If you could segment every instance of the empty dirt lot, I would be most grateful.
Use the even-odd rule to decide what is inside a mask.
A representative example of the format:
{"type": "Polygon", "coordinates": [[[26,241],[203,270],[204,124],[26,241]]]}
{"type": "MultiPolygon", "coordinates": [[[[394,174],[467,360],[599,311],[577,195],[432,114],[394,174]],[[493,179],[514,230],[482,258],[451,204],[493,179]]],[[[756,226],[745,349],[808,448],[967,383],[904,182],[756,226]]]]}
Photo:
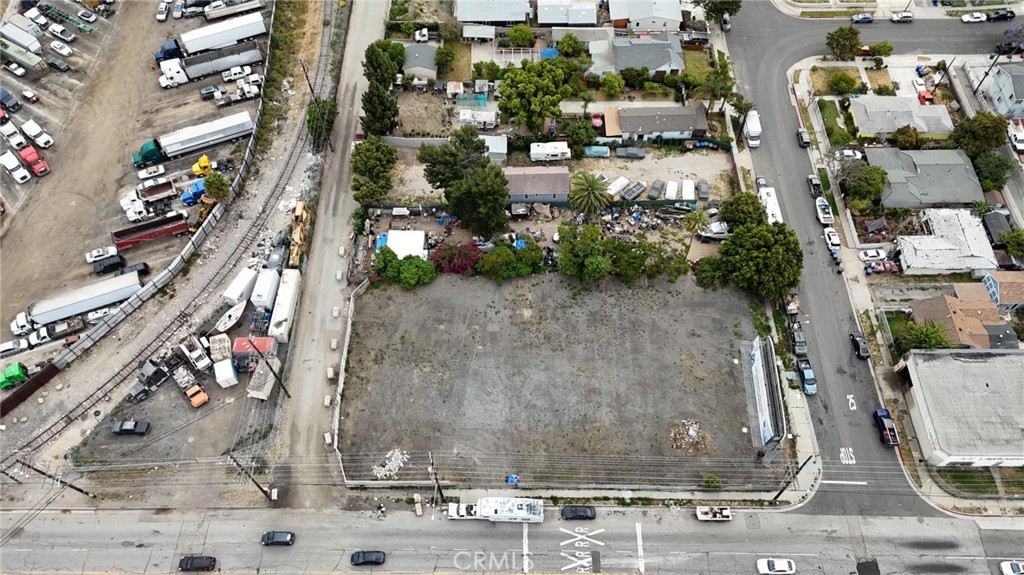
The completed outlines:
{"type": "Polygon", "coordinates": [[[358,300],[342,410],[344,418],[340,441],[349,477],[363,478],[382,453],[398,447],[414,457],[407,470],[428,450],[448,460],[441,466],[447,480],[499,482],[511,471],[537,483],[652,483],[660,472],[672,468],[673,482],[716,472],[728,476],[727,462],[753,462],[754,450],[743,427],[750,427],[746,393],[737,359],[739,340],[754,337],[745,299],[733,291],[708,292],[696,287],[690,278],[631,289],[612,281],[592,290],[582,289],[554,274],[498,286],[486,279],[440,276],[432,285],[409,292],[394,288],[371,289],[358,300]],[[696,445],[673,446],[673,433],[683,419],[700,420],[702,433],[696,445]],[[614,465],[594,465],[612,458],[614,465]]]}

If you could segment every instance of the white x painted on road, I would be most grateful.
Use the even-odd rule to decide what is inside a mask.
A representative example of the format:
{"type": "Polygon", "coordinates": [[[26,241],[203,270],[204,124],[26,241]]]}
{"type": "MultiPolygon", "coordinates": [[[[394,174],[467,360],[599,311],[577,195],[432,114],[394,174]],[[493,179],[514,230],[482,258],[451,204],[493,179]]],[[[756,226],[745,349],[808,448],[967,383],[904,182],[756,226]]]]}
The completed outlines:
{"type": "Polygon", "coordinates": [[[592,566],[592,561],[591,556],[587,554],[581,557],[574,557],[568,553],[562,552],[561,554],[564,558],[569,559],[572,563],[561,568],[561,571],[566,571],[572,569],[582,568],[587,570],[586,573],[592,566]]]}
{"type": "Polygon", "coordinates": [[[599,534],[605,531],[603,528],[589,533],[575,533],[564,528],[558,528],[561,531],[574,537],[573,538],[560,543],[561,547],[571,543],[581,543],[584,541],[603,546],[604,543],[591,538],[590,536],[599,534]]]}

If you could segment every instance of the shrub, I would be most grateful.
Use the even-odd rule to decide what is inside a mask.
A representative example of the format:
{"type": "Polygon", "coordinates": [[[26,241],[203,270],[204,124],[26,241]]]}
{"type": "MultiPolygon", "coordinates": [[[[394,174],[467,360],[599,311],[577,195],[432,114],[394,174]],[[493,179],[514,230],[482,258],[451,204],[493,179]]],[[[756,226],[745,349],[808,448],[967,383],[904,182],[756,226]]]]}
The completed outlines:
{"type": "Polygon", "coordinates": [[[707,489],[721,489],[722,485],[721,480],[717,476],[710,474],[702,476],[704,477],[701,480],[701,487],[707,489]]]}
{"type": "Polygon", "coordinates": [[[435,266],[443,273],[453,273],[461,275],[471,275],[476,272],[476,267],[481,257],[481,253],[478,247],[472,243],[463,243],[445,242],[433,253],[432,260],[435,266]]]}

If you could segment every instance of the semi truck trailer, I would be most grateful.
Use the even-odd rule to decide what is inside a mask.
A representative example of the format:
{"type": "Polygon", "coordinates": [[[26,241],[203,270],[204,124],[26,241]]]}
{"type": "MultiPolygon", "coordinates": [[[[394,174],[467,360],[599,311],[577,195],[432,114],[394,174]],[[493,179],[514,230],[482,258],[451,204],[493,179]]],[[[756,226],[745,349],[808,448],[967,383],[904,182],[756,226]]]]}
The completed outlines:
{"type": "Polygon", "coordinates": [[[0,28],[0,37],[29,51],[36,54],[42,54],[42,47],[39,41],[36,37],[13,24],[9,23],[5,23],[0,28]]]}
{"type": "Polygon", "coordinates": [[[27,310],[18,314],[9,327],[15,335],[25,335],[40,327],[95,310],[125,301],[142,288],[137,271],[127,274],[106,279],[29,304],[27,310]]]}
{"type": "Polygon", "coordinates": [[[204,8],[204,16],[207,21],[212,21],[231,16],[243,14],[257,10],[262,10],[265,6],[264,0],[246,0],[246,1],[235,3],[231,5],[222,1],[217,1],[212,3],[204,8]]]}
{"type": "Polygon", "coordinates": [[[186,212],[182,211],[173,213],[132,226],[110,232],[111,243],[121,251],[135,246],[141,243],[167,235],[182,235],[188,232],[188,217],[186,212]]]}
{"type": "Polygon", "coordinates": [[[261,13],[251,13],[183,33],[176,39],[172,39],[161,46],[154,56],[157,63],[167,60],[197,55],[207,51],[223,48],[268,33],[261,13]]]}
{"type": "Polygon", "coordinates": [[[248,112],[241,112],[198,125],[187,127],[159,137],[143,144],[138,153],[133,155],[133,161],[136,167],[143,168],[156,164],[221,143],[231,141],[248,135],[253,131],[255,126],[248,112]]]}
{"type": "Polygon", "coordinates": [[[199,81],[210,75],[214,75],[233,68],[262,62],[263,56],[258,45],[255,41],[248,41],[214,51],[190,57],[165,60],[160,63],[162,74],[159,80],[160,86],[166,89],[173,88],[192,81],[199,81]]]}

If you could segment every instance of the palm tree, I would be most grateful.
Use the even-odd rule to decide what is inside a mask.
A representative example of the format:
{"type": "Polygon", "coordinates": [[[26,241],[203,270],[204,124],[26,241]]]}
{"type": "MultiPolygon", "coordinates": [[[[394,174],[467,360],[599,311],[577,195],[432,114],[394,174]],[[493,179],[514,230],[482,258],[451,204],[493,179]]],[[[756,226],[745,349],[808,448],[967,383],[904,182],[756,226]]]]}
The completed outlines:
{"type": "Polygon", "coordinates": [[[586,117],[589,104],[594,101],[594,94],[589,90],[583,90],[579,95],[580,100],[583,102],[583,114],[584,118],[586,117]]]}
{"type": "Polygon", "coordinates": [[[702,211],[696,211],[688,213],[684,216],[683,223],[684,228],[690,233],[691,237],[708,225],[709,219],[706,212],[702,211]]]}
{"type": "Polygon", "coordinates": [[[612,202],[607,192],[607,182],[598,178],[595,174],[588,172],[582,172],[576,174],[572,177],[569,198],[570,205],[576,210],[582,213],[588,218],[595,216],[612,202]]]}
{"type": "Polygon", "coordinates": [[[738,93],[734,93],[727,99],[740,120],[740,130],[742,130],[749,112],[755,108],[755,104],[738,93]]]}
{"type": "Polygon", "coordinates": [[[710,96],[709,109],[713,109],[713,103],[718,99],[722,99],[722,107],[724,107],[725,101],[733,92],[734,81],[726,67],[720,66],[707,74],[702,85],[710,96]]]}

